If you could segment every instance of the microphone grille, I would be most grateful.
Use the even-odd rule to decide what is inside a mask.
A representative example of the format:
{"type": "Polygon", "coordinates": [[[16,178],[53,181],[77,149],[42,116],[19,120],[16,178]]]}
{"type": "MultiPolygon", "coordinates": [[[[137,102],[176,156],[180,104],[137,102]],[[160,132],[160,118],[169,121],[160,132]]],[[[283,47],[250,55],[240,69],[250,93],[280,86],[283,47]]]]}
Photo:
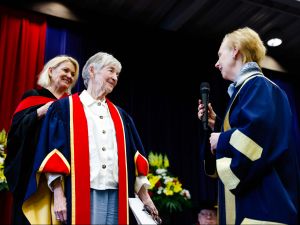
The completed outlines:
{"type": "Polygon", "coordinates": [[[210,90],[210,86],[208,82],[202,82],[200,85],[200,91],[203,92],[209,92],[210,90]]]}

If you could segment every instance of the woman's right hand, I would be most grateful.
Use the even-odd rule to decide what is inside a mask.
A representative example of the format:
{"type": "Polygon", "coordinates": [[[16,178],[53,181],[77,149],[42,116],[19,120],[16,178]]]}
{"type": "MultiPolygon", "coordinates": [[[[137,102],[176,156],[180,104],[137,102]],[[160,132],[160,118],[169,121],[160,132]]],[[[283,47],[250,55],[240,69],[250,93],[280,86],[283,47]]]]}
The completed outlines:
{"type": "Polygon", "coordinates": [[[48,109],[53,102],[52,100],[51,102],[49,102],[42,106],[37,109],[37,115],[39,119],[46,115],[46,114],[48,110],[48,109]]]}
{"type": "MultiPolygon", "coordinates": [[[[211,105],[211,103],[209,103],[208,106],[208,124],[209,126],[213,131],[216,120],[217,115],[216,114],[213,109],[211,105]]],[[[203,100],[199,99],[198,104],[198,118],[201,120],[204,114],[204,104],[202,104],[202,101],[203,100]]]]}

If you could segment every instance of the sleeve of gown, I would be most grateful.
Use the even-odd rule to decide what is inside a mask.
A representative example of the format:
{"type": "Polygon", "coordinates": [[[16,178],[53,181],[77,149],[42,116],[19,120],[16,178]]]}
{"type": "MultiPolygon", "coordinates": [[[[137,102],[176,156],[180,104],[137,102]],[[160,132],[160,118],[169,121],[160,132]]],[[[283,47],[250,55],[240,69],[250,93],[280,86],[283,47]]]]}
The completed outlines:
{"type": "Polygon", "coordinates": [[[130,130],[131,135],[131,140],[133,147],[134,145],[135,154],[134,159],[136,171],[136,179],[134,187],[135,187],[135,192],[137,193],[140,189],[143,184],[147,190],[149,186],[150,188],[150,183],[148,179],[147,180],[147,175],[149,170],[149,166],[148,161],[145,156],[145,153],[143,145],[137,130],[133,121],[131,117],[129,115],[129,121],[128,126],[130,130]]]}
{"type": "Polygon", "coordinates": [[[237,105],[238,110],[233,109],[233,115],[230,115],[230,129],[220,134],[216,153],[218,174],[224,185],[235,194],[238,193],[261,177],[268,173],[271,164],[275,162],[288,148],[289,123],[291,114],[287,98],[285,94],[280,89],[265,78],[256,78],[251,80],[241,89],[237,105]]]}
{"type": "Polygon", "coordinates": [[[34,159],[34,165],[27,191],[25,199],[29,198],[33,194],[37,188],[39,180],[41,174],[51,173],[68,175],[70,172],[69,158],[68,143],[68,138],[65,131],[69,131],[67,125],[64,121],[62,115],[62,111],[60,107],[60,102],[56,100],[49,108],[45,118],[42,125],[34,159]]]}
{"type": "MultiPolygon", "coordinates": [[[[12,122],[8,133],[7,148],[7,156],[5,160],[5,170],[4,172],[7,179],[10,191],[14,192],[19,187],[23,186],[23,181],[27,175],[23,173],[29,170],[21,166],[27,167],[32,165],[32,156],[34,153],[37,136],[39,130],[40,122],[37,117],[37,109],[41,106],[35,106],[23,110],[15,114],[16,115],[12,118],[12,122]]],[[[31,96],[29,92],[26,96],[31,96]]]]}
{"type": "Polygon", "coordinates": [[[44,160],[36,166],[39,166],[38,171],[45,173],[56,173],[68,175],[70,171],[70,166],[68,161],[70,152],[69,149],[69,135],[66,134],[69,130],[68,125],[64,119],[63,115],[63,111],[59,100],[50,106],[48,112],[44,121],[41,129],[40,136],[36,151],[41,157],[38,156],[36,157],[44,160]]]}

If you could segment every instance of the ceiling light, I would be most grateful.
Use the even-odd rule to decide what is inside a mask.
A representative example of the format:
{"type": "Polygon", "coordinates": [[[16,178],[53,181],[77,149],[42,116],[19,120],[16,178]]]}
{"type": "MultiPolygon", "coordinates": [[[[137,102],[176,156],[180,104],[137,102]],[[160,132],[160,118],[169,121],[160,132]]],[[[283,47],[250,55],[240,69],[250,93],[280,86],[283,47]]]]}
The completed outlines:
{"type": "Polygon", "coordinates": [[[81,21],[80,20],[70,8],[64,4],[59,2],[53,1],[49,1],[47,2],[39,2],[32,4],[30,8],[33,10],[44,14],[53,16],[66,19],[77,21],[81,21]]]}
{"type": "Polygon", "coordinates": [[[272,38],[267,41],[267,45],[271,47],[276,47],[282,44],[282,40],[279,38],[272,38]]]}

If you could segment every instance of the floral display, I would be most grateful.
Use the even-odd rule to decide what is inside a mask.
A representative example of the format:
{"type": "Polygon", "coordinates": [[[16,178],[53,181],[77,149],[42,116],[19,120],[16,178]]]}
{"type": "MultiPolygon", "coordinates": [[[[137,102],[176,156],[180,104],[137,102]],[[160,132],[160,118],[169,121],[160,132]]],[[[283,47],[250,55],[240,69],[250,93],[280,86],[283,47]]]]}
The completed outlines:
{"type": "Polygon", "coordinates": [[[8,187],[6,179],[4,175],[4,161],[6,156],[5,151],[6,146],[7,142],[7,135],[5,130],[3,129],[0,133],[0,191],[4,190],[8,190],[8,187]]]}
{"type": "Polygon", "coordinates": [[[161,214],[170,214],[178,212],[181,212],[185,209],[191,207],[191,197],[189,191],[183,188],[181,183],[178,178],[173,176],[168,170],[169,166],[169,161],[167,156],[161,154],[150,152],[148,156],[149,166],[149,171],[148,178],[151,185],[148,191],[153,201],[161,214]]]}

